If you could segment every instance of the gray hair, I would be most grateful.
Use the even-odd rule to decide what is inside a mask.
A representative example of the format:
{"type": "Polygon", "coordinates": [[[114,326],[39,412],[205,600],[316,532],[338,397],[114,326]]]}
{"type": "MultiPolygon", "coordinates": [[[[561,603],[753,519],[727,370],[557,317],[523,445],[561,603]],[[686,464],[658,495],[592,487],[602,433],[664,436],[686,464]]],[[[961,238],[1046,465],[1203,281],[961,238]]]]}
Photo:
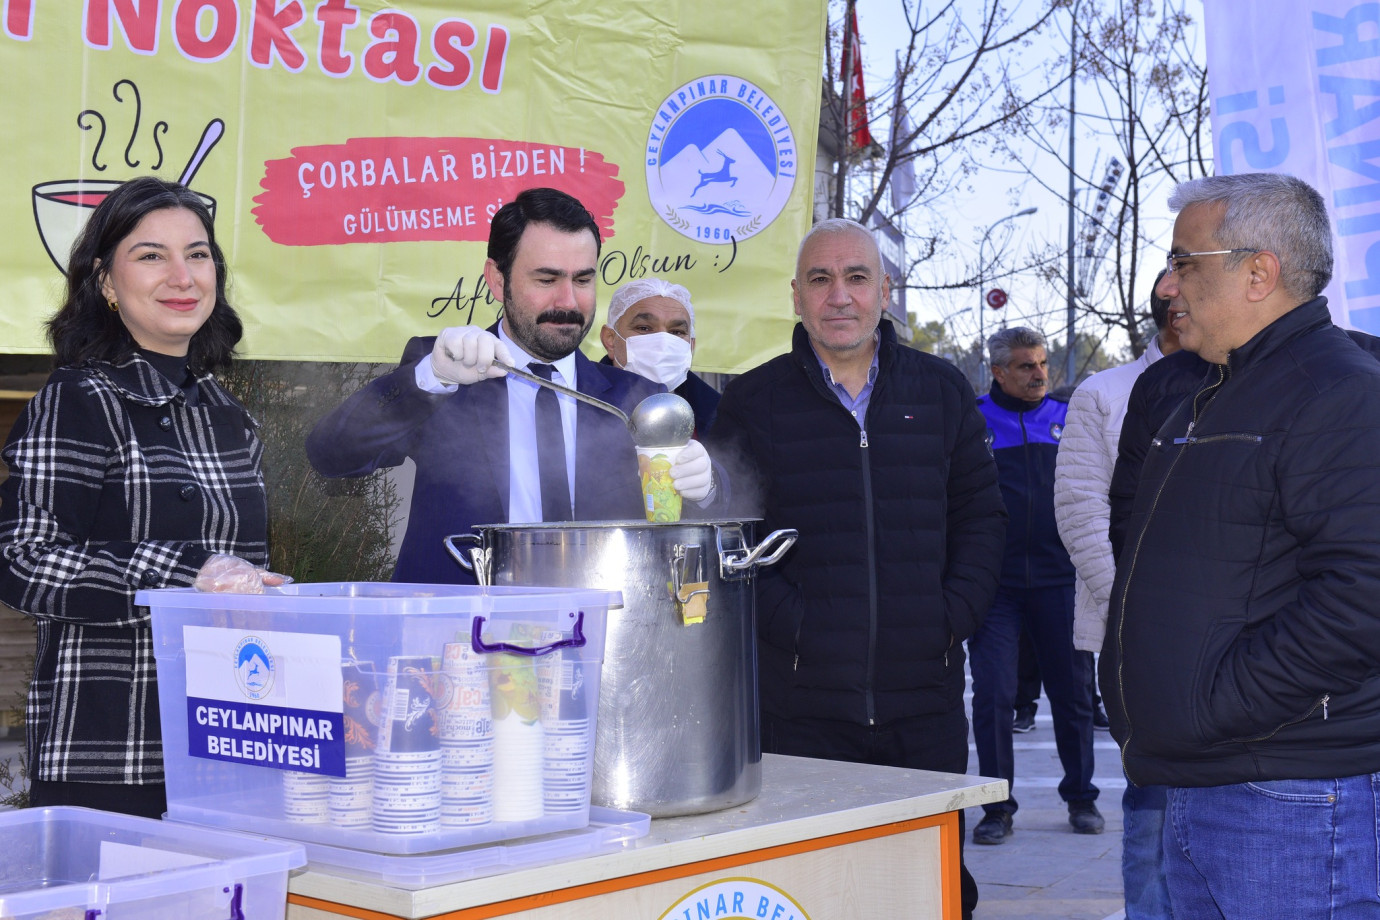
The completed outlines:
{"type": "Polygon", "coordinates": [[[881,263],[881,254],[875,238],[870,230],[864,225],[854,220],[846,218],[828,218],[815,223],[803,238],[798,248],[796,266],[798,274],[800,266],[800,258],[809,242],[817,236],[828,234],[837,234],[849,232],[861,234],[870,242],[873,250],[876,254],[879,267],[881,263]]]}
{"type": "MultiPolygon", "coordinates": [[[[1331,225],[1323,198],[1314,188],[1296,177],[1271,173],[1249,173],[1204,177],[1181,184],[1170,195],[1168,205],[1175,213],[1189,206],[1225,204],[1225,210],[1215,238],[1220,247],[1270,251],[1278,257],[1281,268],[1280,285],[1290,294],[1308,299],[1318,296],[1330,281],[1333,270],[1331,225]]],[[[1227,255],[1224,260],[1226,268],[1236,268],[1248,254],[1227,255]]]]}
{"type": "Polygon", "coordinates": [[[1046,337],[1040,332],[1027,327],[1011,327],[1002,329],[990,336],[987,341],[990,364],[994,367],[1005,367],[1011,362],[1013,349],[1024,348],[1047,347],[1046,337]]]}

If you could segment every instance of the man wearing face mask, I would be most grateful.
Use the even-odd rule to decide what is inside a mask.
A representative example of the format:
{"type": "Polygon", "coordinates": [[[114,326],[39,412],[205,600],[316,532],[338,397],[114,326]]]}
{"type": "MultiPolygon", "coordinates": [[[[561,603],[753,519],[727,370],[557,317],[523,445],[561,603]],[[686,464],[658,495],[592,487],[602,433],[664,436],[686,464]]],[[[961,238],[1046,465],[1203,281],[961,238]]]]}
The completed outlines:
{"type": "Polygon", "coordinates": [[[627,282],[614,293],[609,304],[606,324],[601,330],[600,339],[608,355],[601,363],[612,364],[664,385],[689,403],[694,411],[696,438],[703,438],[712,426],[720,398],[718,391],[690,370],[695,345],[694,310],[689,292],[684,286],[661,279],[648,277],[627,282]]]}

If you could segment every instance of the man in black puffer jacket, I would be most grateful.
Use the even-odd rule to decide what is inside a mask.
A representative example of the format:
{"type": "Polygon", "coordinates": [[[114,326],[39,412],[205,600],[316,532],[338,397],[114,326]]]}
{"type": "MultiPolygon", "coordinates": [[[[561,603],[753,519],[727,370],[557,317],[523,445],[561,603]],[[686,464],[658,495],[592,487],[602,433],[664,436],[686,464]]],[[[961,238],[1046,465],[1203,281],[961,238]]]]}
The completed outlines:
{"type": "MultiPolygon", "coordinates": [[[[878,324],[890,291],[875,240],[861,224],[836,218],[816,224],[802,243],[793,287],[798,324],[791,352],[739,376],[726,387],[710,442],[715,454],[743,464],[733,478],[735,499],[756,484],[754,499],[738,510],[764,519],[762,532],[795,527],[800,539],[780,563],[759,571],[757,602],[763,749],[768,752],[965,773],[968,759],[963,642],[978,628],[995,592],[1004,547],[1005,511],[972,388],[956,368],[939,358],[900,346],[889,323],[878,324]]],[[[977,887],[963,870],[963,915],[976,903],[977,887]]]]}
{"type": "Polygon", "coordinates": [[[1167,784],[1166,873],[1175,916],[1372,916],[1379,911],[1375,830],[1380,819],[1380,442],[1380,365],[1332,323],[1322,291],[1332,271],[1330,224],[1322,197],[1301,181],[1278,174],[1207,177],[1178,187],[1169,203],[1178,212],[1168,273],[1159,285],[1182,345],[1210,363],[1206,378],[1159,429],[1148,450],[1120,555],[1101,667],[1102,687],[1128,778],[1137,784],[1167,784]]]}

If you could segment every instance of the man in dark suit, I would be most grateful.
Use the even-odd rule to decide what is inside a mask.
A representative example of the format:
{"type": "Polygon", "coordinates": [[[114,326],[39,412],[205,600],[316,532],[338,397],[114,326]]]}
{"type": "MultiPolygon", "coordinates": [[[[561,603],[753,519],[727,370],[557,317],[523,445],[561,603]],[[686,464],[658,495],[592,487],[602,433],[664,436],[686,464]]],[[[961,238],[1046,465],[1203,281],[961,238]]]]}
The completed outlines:
{"type": "MultiPolygon", "coordinates": [[[[357,476],[414,459],[417,469],[409,518],[393,580],[428,583],[473,582],[473,577],[449,558],[442,541],[446,535],[468,533],[473,525],[542,521],[643,519],[636,452],[626,426],[612,414],[508,374],[498,363],[529,370],[631,412],[642,399],[665,388],[637,375],[590,361],[577,349],[595,318],[596,275],[600,245],[597,223],[579,201],[557,189],[527,189],[495,214],[491,227],[484,278],[503,308],[500,321],[487,329],[472,325],[409,341],[397,370],[376,379],[319,422],[306,441],[309,460],[322,476],[357,476]]],[[[694,441],[679,456],[670,473],[683,498],[702,505],[712,502],[717,486],[707,452],[694,441]]]]}

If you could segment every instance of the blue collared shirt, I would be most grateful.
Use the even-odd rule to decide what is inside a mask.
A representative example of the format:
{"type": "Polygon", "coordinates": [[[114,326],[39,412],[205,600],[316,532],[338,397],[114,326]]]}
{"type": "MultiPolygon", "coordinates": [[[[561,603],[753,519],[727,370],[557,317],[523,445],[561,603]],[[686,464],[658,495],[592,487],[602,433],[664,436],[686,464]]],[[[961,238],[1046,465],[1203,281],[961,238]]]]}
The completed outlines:
{"type": "Polygon", "coordinates": [[[867,381],[855,397],[849,394],[844,386],[834,381],[831,370],[811,344],[811,348],[819,362],[826,383],[835,394],[844,408],[850,411],[861,430],[865,431],[865,420],[871,397],[879,370],[880,332],[874,332],[874,352],[868,374],[867,381]]]}

